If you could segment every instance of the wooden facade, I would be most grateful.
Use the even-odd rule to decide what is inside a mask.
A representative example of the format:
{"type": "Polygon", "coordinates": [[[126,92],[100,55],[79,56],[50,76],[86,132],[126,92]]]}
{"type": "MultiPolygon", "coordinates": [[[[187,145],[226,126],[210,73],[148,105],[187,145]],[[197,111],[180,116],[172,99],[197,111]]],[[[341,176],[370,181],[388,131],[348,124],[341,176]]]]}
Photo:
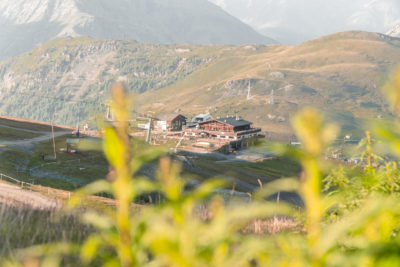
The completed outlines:
{"type": "Polygon", "coordinates": [[[222,118],[199,123],[199,129],[210,131],[229,132],[234,132],[247,131],[252,129],[251,127],[252,123],[251,122],[236,118],[230,117],[226,117],[228,118],[222,118]]]}
{"type": "Polygon", "coordinates": [[[219,121],[217,120],[212,120],[207,122],[201,123],[199,125],[199,129],[207,131],[222,132],[233,132],[235,131],[233,126],[219,121]]]}
{"type": "Polygon", "coordinates": [[[248,138],[256,137],[261,131],[261,129],[253,128],[251,127],[252,123],[251,122],[234,117],[228,117],[224,118],[221,118],[199,123],[197,129],[187,129],[186,131],[188,136],[195,136],[212,138],[229,140],[240,140],[248,138]]]}

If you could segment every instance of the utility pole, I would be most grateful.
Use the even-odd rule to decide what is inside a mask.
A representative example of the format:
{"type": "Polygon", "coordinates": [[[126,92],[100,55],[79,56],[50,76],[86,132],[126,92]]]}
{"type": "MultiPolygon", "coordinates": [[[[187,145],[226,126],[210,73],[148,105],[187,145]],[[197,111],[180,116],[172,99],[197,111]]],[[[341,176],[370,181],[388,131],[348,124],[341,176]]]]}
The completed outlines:
{"type": "Polygon", "coordinates": [[[76,128],[76,137],[78,137],[79,139],[80,135],[80,115],[78,115],[78,120],[76,128]]]}
{"type": "Polygon", "coordinates": [[[114,118],[112,110],[111,105],[110,103],[102,103],[101,105],[106,107],[106,116],[105,116],[107,121],[113,121],[113,116],[114,118]]]}
{"type": "Polygon", "coordinates": [[[52,127],[52,135],[53,143],[54,155],[54,159],[57,160],[56,147],[55,141],[54,128],[53,121],[51,125],[52,127]]]}
{"type": "Polygon", "coordinates": [[[111,107],[110,105],[107,105],[107,115],[106,116],[107,120],[113,120],[113,116],[112,112],[111,107]]]}
{"type": "Polygon", "coordinates": [[[275,104],[274,97],[274,91],[272,88],[269,101],[269,104],[274,105],[275,104]]]}
{"type": "Polygon", "coordinates": [[[149,124],[146,138],[146,142],[149,144],[151,143],[152,127],[153,123],[153,119],[155,119],[153,114],[151,113],[155,113],[153,111],[149,111],[149,115],[148,116],[149,120],[149,124]]]}
{"type": "Polygon", "coordinates": [[[149,118],[149,123],[147,135],[146,140],[146,141],[149,145],[151,142],[151,136],[152,126],[153,118],[151,118],[153,117],[149,118]]]}
{"type": "Polygon", "coordinates": [[[248,101],[252,99],[251,94],[251,80],[249,80],[248,86],[248,90],[247,99],[248,101]]]}
{"type": "Polygon", "coordinates": [[[54,123],[54,117],[56,113],[55,111],[53,114],[52,122],[51,120],[52,135],[53,145],[54,155],[54,159],[57,160],[56,148],[55,137],[54,130],[54,126],[53,121],[54,123]]]}

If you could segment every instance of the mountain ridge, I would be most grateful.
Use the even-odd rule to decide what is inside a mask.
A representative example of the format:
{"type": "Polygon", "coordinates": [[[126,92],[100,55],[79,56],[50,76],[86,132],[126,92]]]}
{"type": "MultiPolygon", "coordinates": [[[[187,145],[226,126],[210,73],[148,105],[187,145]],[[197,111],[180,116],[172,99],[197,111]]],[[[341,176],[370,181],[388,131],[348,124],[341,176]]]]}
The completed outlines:
{"type": "Polygon", "coordinates": [[[357,30],[386,33],[400,18],[400,2],[396,0],[355,0],[351,1],[343,0],[287,0],[283,1],[265,0],[208,0],[220,6],[229,13],[237,17],[260,32],[282,43],[291,44],[298,44],[307,40],[342,31],[357,30]]]}
{"type": "Polygon", "coordinates": [[[275,43],[272,39],[261,35],[248,26],[213,4],[205,0],[134,0],[130,1],[118,0],[112,2],[105,0],[3,0],[0,4],[0,59],[17,55],[30,50],[37,44],[48,41],[57,37],[66,37],[89,36],[100,39],[130,39],[142,42],[171,44],[172,43],[214,44],[230,44],[259,43],[264,44],[275,43]]]}

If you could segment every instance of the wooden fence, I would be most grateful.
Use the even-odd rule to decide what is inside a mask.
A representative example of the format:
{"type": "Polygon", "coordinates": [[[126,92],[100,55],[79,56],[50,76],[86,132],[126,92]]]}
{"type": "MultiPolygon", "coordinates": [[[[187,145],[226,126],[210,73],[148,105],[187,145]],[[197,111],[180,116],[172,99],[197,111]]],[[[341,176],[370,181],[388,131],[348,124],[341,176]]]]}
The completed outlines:
{"type": "MultiPolygon", "coordinates": [[[[0,182],[4,181],[21,187],[21,189],[33,191],[39,193],[52,199],[61,204],[70,199],[74,194],[74,192],[67,191],[53,188],[40,185],[37,185],[23,181],[2,173],[0,173],[0,182]]],[[[85,201],[91,202],[92,201],[114,207],[116,204],[114,200],[102,194],[101,196],[88,196],[84,197],[85,201]]]]}
{"type": "Polygon", "coordinates": [[[34,186],[33,184],[18,180],[18,179],[12,177],[5,174],[0,173],[0,180],[2,181],[6,181],[16,184],[20,185],[22,188],[25,184],[25,186],[34,186]]]}
{"type": "Polygon", "coordinates": [[[3,181],[19,186],[21,189],[33,191],[46,195],[51,198],[57,201],[70,199],[73,194],[72,192],[56,189],[49,187],[38,185],[23,181],[2,173],[0,173],[0,182],[3,181]]]}

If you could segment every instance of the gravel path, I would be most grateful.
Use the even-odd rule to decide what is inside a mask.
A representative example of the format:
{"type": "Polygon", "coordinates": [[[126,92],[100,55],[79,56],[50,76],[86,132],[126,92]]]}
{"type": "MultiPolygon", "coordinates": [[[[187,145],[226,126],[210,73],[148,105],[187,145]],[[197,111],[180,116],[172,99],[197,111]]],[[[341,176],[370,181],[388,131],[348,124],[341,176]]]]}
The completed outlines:
{"type": "Polygon", "coordinates": [[[56,201],[52,199],[46,197],[35,192],[24,190],[16,186],[11,185],[2,183],[0,183],[0,203],[13,206],[19,207],[23,206],[24,207],[29,207],[35,209],[47,210],[59,208],[60,204],[56,201]]]}
{"type": "MultiPolygon", "coordinates": [[[[0,145],[5,146],[10,146],[14,145],[19,146],[29,146],[35,143],[42,142],[47,140],[52,139],[52,133],[44,132],[37,132],[39,133],[43,133],[43,135],[35,138],[22,140],[4,141],[0,141],[0,145]]],[[[70,131],[67,131],[63,132],[55,132],[55,137],[63,136],[64,135],[71,134],[71,132],[70,131]]]]}
{"type": "Polygon", "coordinates": [[[49,132],[37,131],[39,130],[34,130],[23,128],[17,127],[6,125],[0,124],[1,127],[15,130],[20,131],[33,133],[42,134],[46,134],[49,132]]]}

